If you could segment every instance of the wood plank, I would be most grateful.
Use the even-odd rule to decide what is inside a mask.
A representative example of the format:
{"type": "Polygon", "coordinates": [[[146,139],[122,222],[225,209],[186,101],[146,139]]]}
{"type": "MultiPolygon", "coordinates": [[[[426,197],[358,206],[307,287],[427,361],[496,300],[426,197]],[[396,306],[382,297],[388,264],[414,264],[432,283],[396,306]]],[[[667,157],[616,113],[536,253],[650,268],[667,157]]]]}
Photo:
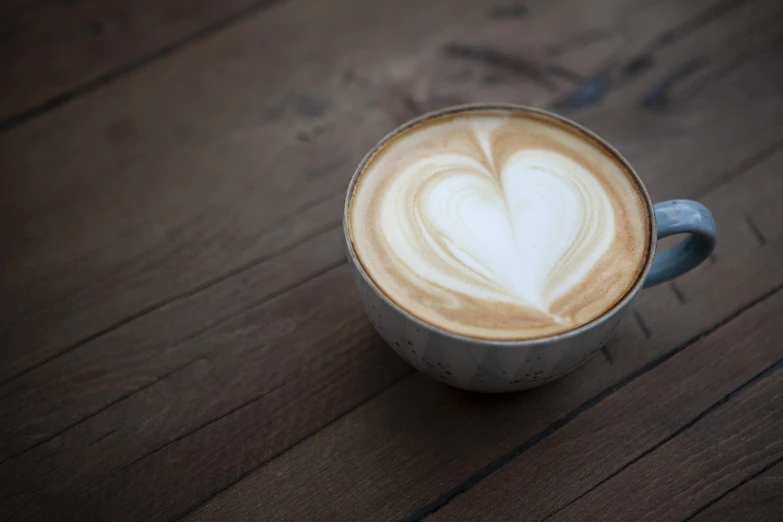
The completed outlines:
{"type": "Polygon", "coordinates": [[[272,1],[234,0],[216,3],[204,0],[187,2],[172,0],[161,2],[146,0],[131,3],[90,0],[74,3],[66,1],[55,2],[17,0],[0,5],[0,62],[3,66],[0,70],[0,131],[22,122],[28,117],[40,114],[142,67],[149,62],[197,40],[229,27],[238,20],[268,6],[272,1]]]}
{"type": "Polygon", "coordinates": [[[732,521],[739,520],[751,522],[762,522],[774,520],[783,512],[783,459],[779,459],[761,472],[752,474],[724,493],[706,504],[688,520],[700,522],[713,521],[732,521]]]}
{"type": "MultiPolygon", "coordinates": [[[[602,74],[615,78],[611,87],[596,104],[583,108],[561,107],[562,111],[604,136],[638,168],[654,200],[701,196],[721,179],[718,172],[732,172],[725,162],[714,162],[712,151],[723,148],[732,149],[743,158],[755,155],[746,148],[751,144],[737,140],[736,127],[727,121],[738,122],[753,112],[753,121],[769,127],[755,151],[776,150],[783,144],[783,120],[748,102],[766,89],[757,82],[738,78],[743,74],[756,74],[746,67],[748,62],[757,59],[768,60],[769,66],[779,67],[783,36],[776,22],[783,14],[780,3],[763,1],[746,3],[730,2],[735,8],[693,32],[686,32],[675,41],[665,33],[649,43],[636,44],[632,41],[626,44],[639,51],[602,74]],[[674,82],[670,79],[688,62],[699,60],[705,63],[693,74],[674,82]],[[652,61],[648,69],[627,76],[628,64],[645,59],[652,61]],[[645,105],[645,98],[664,91],[666,102],[652,107],[645,105]],[[667,142],[667,155],[659,154],[660,142],[667,142]],[[746,59],[737,63],[735,54],[742,54],[746,59]],[[754,33],[754,38],[743,39],[741,34],[754,33]],[[723,105],[719,111],[714,110],[715,102],[723,105]],[[636,117],[627,117],[628,111],[634,111],[636,117]],[[731,112],[731,120],[722,119],[731,112]],[[669,43],[661,47],[661,39],[669,43]]],[[[626,30],[632,32],[640,30],[646,19],[641,18],[626,30]]],[[[592,78],[585,83],[589,86],[596,80],[592,78]]]]}
{"type": "MultiPolygon", "coordinates": [[[[124,326],[119,327],[62,358],[0,388],[0,406],[4,427],[0,445],[0,460],[4,461],[53,437],[139,390],[147,387],[180,368],[224,348],[218,342],[202,343],[199,339],[229,322],[333,268],[344,261],[344,246],[339,228],[343,197],[339,195],[305,212],[306,217],[322,227],[314,236],[290,248],[287,237],[299,238],[310,231],[291,227],[269,234],[268,243],[283,246],[269,258],[188,297],[177,300],[124,326]]],[[[262,342],[268,325],[264,324],[255,333],[254,342],[262,342]]]]}
{"type": "Polygon", "coordinates": [[[502,457],[522,441],[533,439],[598,395],[642,369],[693,342],[704,331],[736,314],[737,308],[767,294],[771,285],[783,285],[783,238],[778,227],[767,231],[776,238],[762,246],[753,244],[742,214],[778,204],[774,191],[773,199],[765,200],[765,191],[773,183],[759,181],[775,177],[783,157],[778,156],[704,198],[704,203],[727,211],[720,215],[722,239],[718,252],[719,262],[692,272],[682,282],[689,301],[681,306],[666,285],[643,292],[635,309],[651,326],[651,337],[647,337],[630,318],[624,322],[609,347],[614,363],[596,357],[575,374],[541,389],[511,397],[482,397],[446,389],[417,373],[250,475],[203,507],[195,519],[208,519],[221,513],[233,516],[304,517],[309,513],[352,519],[399,519],[461,487],[478,470],[502,457]],[[344,491],[349,491],[363,502],[341,502],[344,491]],[[733,207],[727,200],[748,201],[749,207],[733,207]],[[750,203],[748,193],[756,194],[758,199],[750,203]]]}
{"type": "MultiPolygon", "coordinates": [[[[192,249],[177,243],[178,234],[161,254],[167,268],[161,275],[155,260],[147,260],[150,271],[140,271],[132,264],[124,266],[134,274],[124,279],[122,270],[113,270],[106,276],[118,282],[97,278],[103,283],[92,294],[89,285],[73,274],[59,274],[63,280],[74,279],[83,283],[64,299],[46,303],[45,318],[36,313],[18,320],[10,313],[6,335],[7,351],[3,353],[9,363],[0,372],[27,371],[24,366],[33,365],[34,371],[0,387],[0,408],[4,403],[10,428],[5,443],[0,445],[0,461],[53,436],[137,389],[148,385],[184,363],[177,354],[154,367],[135,372],[137,362],[151,358],[171,344],[177,347],[167,352],[184,353],[189,349],[179,344],[257,302],[257,297],[236,289],[245,281],[222,283],[225,279],[244,270],[250,271],[248,278],[255,281],[267,269],[269,258],[284,253],[340,220],[341,190],[329,190],[325,199],[304,201],[301,208],[265,229],[247,229],[249,236],[236,238],[235,222],[227,222],[224,228],[231,231],[231,238],[218,237],[219,257],[213,244],[196,256],[201,262],[194,263],[192,254],[187,259],[187,269],[180,266],[192,249]],[[116,311],[133,309],[134,304],[147,306],[143,310],[67,347],[65,358],[40,366],[40,358],[59,354],[57,343],[70,338],[88,322],[92,325],[116,311]],[[244,260],[247,248],[253,256],[242,265],[204,281],[184,277],[181,284],[196,284],[196,288],[187,290],[151,305],[135,301],[166,290],[180,291],[179,284],[171,281],[193,270],[224,270],[235,261],[228,252],[244,260]],[[60,381],[57,376],[72,372],[86,360],[90,364],[68,381],[60,381]],[[123,293],[123,299],[102,300],[110,290],[123,293]],[[156,329],[165,324],[178,324],[177,329],[168,329],[162,336],[156,329]],[[233,295],[231,303],[214,297],[220,293],[233,295]],[[49,328],[46,316],[57,325],[49,328]]],[[[317,265],[308,265],[298,277],[276,279],[266,288],[254,281],[252,289],[260,296],[274,294],[281,288],[317,269],[317,265]]],[[[339,159],[316,177],[327,180],[348,174],[348,167],[342,175],[337,170],[342,163],[339,159]]],[[[47,279],[32,287],[43,291],[41,295],[28,298],[43,300],[47,292],[61,290],[47,279]]],[[[313,151],[303,154],[303,149],[296,149],[287,168],[300,164],[304,155],[311,162],[313,151]]],[[[186,235],[183,241],[217,240],[215,235],[186,235]]],[[[86,277],[102,263],[95,260],[96,266],[75,267],[86,277]]],[[[122,236],[111,247],[127,248],[128,237],[122,236]]],[[[193,226],[208,222],[212,226],[223,218],[199,219],[193,226]]],[[[319,261],[316,247],[309,255],[308,262],[319,261]]],[[[392,107],[388,112],[399,118],[409,118],[392,107]]],[[[138,208],[127,212],[138,220],[138,208]]],[[[254,210],[254,215],[262,223],[265,217],[254,210]]],[[[281,259],[276,266],[283,267],[289,260],[281,259]]],[[[9,268],[8,273],[17,278],[20,274],[9,268]]],[[[322,264],[327,266],[332,258],[327,255],[322,264]]],[[[177,206],[176,211],[196,209],[177,206]]],[[[328,133],[341,133],[341,129],[330,129],[328,133]]],[[[99,226],[113,220],[109,218],[100,221],[99,226]]],[[[333,153],[322,148],[325,157],[333,153]]],[[[542,13],[552,19],[548,10],[542,13]]],[[[367,127],[359,130],[366,135],[367,127]]]]}
{"type": "MultiPolygon", "coordinates": [[[[611,107],[630,106],[657,113],[678,110],[681,103],[695,96],[703,89],[738,66],[774,45],[779,45],[781,34],[776,22],[783,12],[779,3],[768,0],[749,2],[730,0],[706,6],[692,6],[697,11],[696,15],[671,27],[667,31],[644,38],[627,38],[620,45],[630,48],[627,54],[617,53],[604,70],[589,78],[556,105],[560,110],[596,112],[598,107],[604,110],[611,107]],[[592,98],[583,93],[587,88],[600,86],[592,98]]],[[[647,13],[639,12],[625,21],[623,30],[631,34],[649,34],[651,30],[647,13]]]]}
{"type": "Polygon", "coordinates": [[[776,370],[691,427],[644,458],[640,459],[613,479],[549,519],[554,522],[569,520],[595,520],[607,515],[621,519],[646,520],[682,520],[701,505],[747,476],[763,468],[769,463],[783,457],[783,440],[779,435],[783,430],[783,401],[779,400],[783,387],[783,365],[779,364],[776,370]]]}
{"type": "Polygon", "coordinates": [[[162,379],[32,451],[2,465],[2,479],[5,486],[0,512],[17,519],[57,519],[79,513],[100,520],[122,516],[113,510],[125,491],[112,491],[103,485],[115,475],[142,474],[131,482],[137,487],[154,484],[161,497],[147,496],[148,504],[139,504],[137,495],[127,498],[134,520],[140,510],[153,509],[144,516],[145,520],[180,509],[181,502],[198,502],[214,485],[231,479],[238,469],[254,466],[258,459],[269,459],[365,399],[369,389],[382,390],[412,370],[381,343],[366,322],[351,286],[347,265],[342,265],[225,324],[215,335],[201,336],[188,345],[198,356],[162,379]],[[147,474],[146,467],[160,465],[174,447],[181,451],[183,444],[198,451],[176,466],[184,473],[198,475],[203,468],[203,444],[221,452],[211,466],[208,478],[181,490],[184,496],[171,496],[181,479],[179,472],[147,474]],[[72,496],[85,488],[100,490],[95,500],[111,500],[102,507],[88,508],[72,496]],[[325,295],[330,295],[330,307],[301,307],[301,302],[315,303],[325,295]],[[46,497],[48,502],[31,502],[46,497]],[[236,451],[240,440],[243,450],[236,451]]]}
{"type": "MultiPolygon", "coordinates": [[[[409,94],[417,105],[431,107],[450,103],[479,102],[489,99],[514,101],[520,97],[520,88],[538,91],[533,101],[534,105],[553,106],[560,111],[603,103],[607,93],[615,93],[618,87],[626,87],[629,78],[643,78],[649,70],[664,71],[668,68],[668,56],[655,60],[651,55],[658,51],[663,40],[671,44],[699,33],[706,27],[718,24],[734,29],[744,26],[730,21],[741,2],[734,0],[704,1],[678,3],[667,0],[632,5],[605,1],[592,4],[588,13],[580,4],[568,5],[558,3],[564,9],[552,9],[535,15],[535,25],[521,32],[518,24],[477,25],[467,34],[449,35],[442,50],[420,66],[427,74],[415,68],[400,80],[409,90],[409,94]],[[568,87],[564,100],[576,93],[589,90],[597,94],[589,104],[552,103],[548,95],[558,91],[561,85],[568,87]],[[622,74],[624,81],[601,86],[592,80],[607,74],[622,74]],[[644,55],[648,58],[646,67],[633,67],[644,55]],[[531,85],[518,85],[518,77],[526,77],[531,85]]],[[[721,47],[727,40],[719,36],[716,42],[709,42],[709,47],[721,47]]],[[[738,49],[747,49],[744,43],[734,41],[738,49]]],[[[768,1],[761,9],[775,8],[768,1]]],[[[764,35],[773,31],[768,26],[764,35]]]]}

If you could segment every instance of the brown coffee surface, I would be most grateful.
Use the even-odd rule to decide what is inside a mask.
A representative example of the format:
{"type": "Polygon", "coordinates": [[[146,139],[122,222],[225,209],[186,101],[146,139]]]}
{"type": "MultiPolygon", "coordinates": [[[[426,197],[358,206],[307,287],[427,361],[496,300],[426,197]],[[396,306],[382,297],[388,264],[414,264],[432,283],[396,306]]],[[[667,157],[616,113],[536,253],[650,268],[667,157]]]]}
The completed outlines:
{"type": "Polygon", "coordinates": [[[469,337],[501,341],[532,339],[559,334],[593,321],[615,305],[635,286],[647,261],[650,239],[650,209],[636,178],[623,161],[599,141],[577,127],[542,113],[508,109],[471,109],[434,117],[406,128],[382,144],[365,163],[352,189],[347,224],[353,248],[364,270],[388,298],[418,319],[447,331],[469,337]]]}

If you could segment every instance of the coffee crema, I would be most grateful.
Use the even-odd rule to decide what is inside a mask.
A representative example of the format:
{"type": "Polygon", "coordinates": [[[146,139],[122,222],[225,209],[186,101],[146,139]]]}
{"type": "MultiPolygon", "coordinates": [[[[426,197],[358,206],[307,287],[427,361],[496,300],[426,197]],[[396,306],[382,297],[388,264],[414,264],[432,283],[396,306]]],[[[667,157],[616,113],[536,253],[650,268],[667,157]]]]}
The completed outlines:
{"type": "Polygon", "coordinates": [[[417,122],[387,140],[369,157],[355,183],[348,208],[348,228],[355,253],[367,274],[386,296],[410,314],[445,331],[469,337],[503,341],[531,339],[563,333],[594,320],[613,307],[636,284],[647,261],[651,230],[648,204],[634,176],[616,155],[583,130],[545,114],[521,109],[463,109],[417,122]]]}

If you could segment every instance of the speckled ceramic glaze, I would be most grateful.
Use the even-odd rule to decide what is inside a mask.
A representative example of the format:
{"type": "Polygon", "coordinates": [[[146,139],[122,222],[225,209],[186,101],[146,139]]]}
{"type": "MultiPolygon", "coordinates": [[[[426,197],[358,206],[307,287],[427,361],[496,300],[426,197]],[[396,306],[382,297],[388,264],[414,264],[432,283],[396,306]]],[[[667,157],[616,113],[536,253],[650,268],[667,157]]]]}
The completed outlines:
{"type": "MultiPolygon", "coordinates": [[[[391,348],[418,370],[450,386],[479,392],[510,392],[539,386],[566,374],[582,364],[605,343],[615,330],[632,300],[641,288],[669,280],[695,267],[708,257],[715,245],[717,237],[714,221],[709,211],[698,202],[683,200],[668,201],[653,206],[640,180],[628,164],[628,169],[635,177],[647,203],[651,231],[649,249],[639,279],[623,299],[595,320],[560,335],[529,340],[511,341],[491,341],[457,335],[424,322],[408,313],[393,302],[375,285],[356,255],[349,231],[349,211],[354,184],[373,152],[402,130],[432,117],[464,110],[468,107],[454,107],[423,116],[396,129],[382,140],[364,159],[351,180],[345,206],[344,229],[348,255],[361,301],[373,326],[391,348]],[[689,235],[673,248],[655,255],[656,239],[682,233],[689,235]]],[[[481,108],[541,112],[527,107],[508,105],[482,105],[481,108]]],[[[593,136],[624,161],[610,146],[576,124],[558,116],[549,114],[593,136]]]]}

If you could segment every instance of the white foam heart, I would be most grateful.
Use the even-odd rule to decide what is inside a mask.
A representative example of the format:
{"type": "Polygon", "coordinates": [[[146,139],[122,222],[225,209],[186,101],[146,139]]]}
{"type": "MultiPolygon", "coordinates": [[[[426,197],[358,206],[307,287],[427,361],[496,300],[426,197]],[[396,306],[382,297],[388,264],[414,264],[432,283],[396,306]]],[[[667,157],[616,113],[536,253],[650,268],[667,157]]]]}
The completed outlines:
{"type": "Polygon", "coordinates": [[[601,184],[582,166],[568,157],[550,150],[524,149],[512,155],[498,171],[469,156],[453,154],[432,155],[406,168],[385,195],[384,210],[395,219],[383,219],[382,227],[398,258],[427,285],[482,299],[516,302],[546,312],[554,301],[581,282],[611,245],[614,234],[614,213],[612,205],[601,184]]]}

